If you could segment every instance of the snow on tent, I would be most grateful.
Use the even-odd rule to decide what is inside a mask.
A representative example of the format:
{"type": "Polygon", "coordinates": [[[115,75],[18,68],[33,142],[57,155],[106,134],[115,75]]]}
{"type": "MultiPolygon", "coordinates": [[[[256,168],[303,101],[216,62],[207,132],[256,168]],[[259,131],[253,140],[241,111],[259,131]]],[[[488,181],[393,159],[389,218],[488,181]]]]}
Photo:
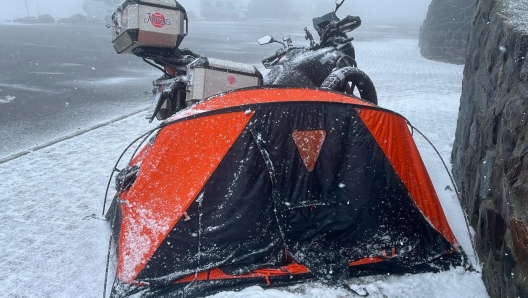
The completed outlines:
{"type": "Polygon", "coordinates": [[[115,180],[119,192],[108,213],[117,249],[117,273],[111,297],[189,297],[202,296],[230,288],[241,288],[252,285],[277,286],[313,279],[342,284],[351,276],[384,273],[412,273],[441,270],[465,264],[467,259],[449,225],[404,117],[342,93],[304,88],[268,88],[241,90],[213,97],[177,114],[162,124],[156,134],[115,180]]]}

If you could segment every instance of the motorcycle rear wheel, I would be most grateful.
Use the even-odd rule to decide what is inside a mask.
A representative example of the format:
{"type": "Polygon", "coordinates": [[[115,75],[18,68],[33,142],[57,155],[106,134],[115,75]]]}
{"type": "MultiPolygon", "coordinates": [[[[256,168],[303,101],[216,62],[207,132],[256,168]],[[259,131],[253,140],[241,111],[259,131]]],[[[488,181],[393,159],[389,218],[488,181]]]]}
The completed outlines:
{"type": "Polygon", "coordinates": [[[323,88],[330,89],[352,95],[355,88],[357,88],[360,94],[359,98],[377,105],[378,103],[377,93],[373,82],[367,74],[359,69],[354,67],[345,67],[335,71],[327,77],[321,86],[323,88]]]}

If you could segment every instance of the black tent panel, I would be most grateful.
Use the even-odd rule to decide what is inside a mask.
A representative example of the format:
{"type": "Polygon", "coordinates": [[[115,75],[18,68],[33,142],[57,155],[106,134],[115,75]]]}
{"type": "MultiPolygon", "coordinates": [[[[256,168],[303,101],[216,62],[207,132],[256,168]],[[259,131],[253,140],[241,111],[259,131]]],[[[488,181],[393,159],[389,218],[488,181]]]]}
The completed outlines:
{"type": "Polygon", "coordinates": [[[305,265],[320,279],[344,279],[348,277],[348,262],[368,257],[396,257],[393,261],[405,266],[413,266],[429,261],[452,250],[452,245],[428,223],[417,207],[381,149],[352,106],[337,104],[305,103],[301,104],[276,104],[260,109],[249,125],[254,134],[272,177],[274,199],[280,214],[280,220],[284,230],[288,250],[295,260],[305,265]],[[298,146],[291,135],[298,131],[327,131],[326,136],[313,171],[309,171],[302,159],[298,146]]]}
{"type": "Polygon", "coordinates": [[[283,245],[275,215],[271,192],[271,183],[269,174],[251,133],[246,129],[234,144],[206,184],[199,196],[186,212],[186,216],[178,222],[140,274],[138,280],[154,285],[166,285],[189,274],[219,267],[229,274],[243,274],[262,267],[280,264],[284,256],[283,245]]]}

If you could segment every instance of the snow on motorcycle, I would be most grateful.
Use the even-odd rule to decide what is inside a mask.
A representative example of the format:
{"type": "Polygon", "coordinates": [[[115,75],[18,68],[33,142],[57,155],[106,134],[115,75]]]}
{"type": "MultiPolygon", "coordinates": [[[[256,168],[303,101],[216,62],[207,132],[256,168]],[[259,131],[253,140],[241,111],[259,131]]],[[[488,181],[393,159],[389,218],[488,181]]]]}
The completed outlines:
{"type": "Polygon", "coordinates": [[[374,85],[369,77],[357,67],[352,39],[345,34],[361,26],[361,18],[352,16],[348,16],[341,20],[335,15],[346,0],[336,0],[336,9],[329,14],[313,19],[313,24],[321,39],[317,43],[307,28],[305,28],[306,39],[310,42],[309,47],[294,47],[291,39],[287,38],[281,42],[268,35],[258,39],[260,44],[283,43],[283,48],[261,62],[269,71],[264,78],[255,66],[202,56],[188,49],[179,49],[180,44],[188,33],[188,18],[185,8],[175,0],[127,0],[113,13],[113,44],[117,53],[133,54],[141,58],[147,63],[163,72],[162,76],[154,81],[152,104],[146,118],[151,122],[156,118],[163,121],[181,110],[211,96],[236,89],[265,85],[288,85],[318,87],[334,90],[350,94],[357,88],[361,99],[377,104],[377,97],[374,85]]]}
{"type": "Polygon", "coordinates": [[[355,50],[352,44],[353,37],[349,38],[346,33],[353,31],[361,25],[360,17],[350,15],[341,20],[335,15],[346,0],[336,0],[336,9],[332,12],[321,17],[313,19],[313,25],[320,37],[318,44],[309,30],[305,28],[305,37],[310,43],[310,47],[293,47],[291,38],[286,38],[281,42],[269,35],[263,36],[258,40],[261,45],[273,43],[279,43],[283,45],[275,54],[263,60],[263,65],[271,71],[264,78],[264,85],[296,85],[318,87],[335,90],[350,94],[357,88],[361,98],[374,104],[378,103],[376,90],[373,83],[367,74],[357,68],[357,63],[355,57],[355,50]]]}

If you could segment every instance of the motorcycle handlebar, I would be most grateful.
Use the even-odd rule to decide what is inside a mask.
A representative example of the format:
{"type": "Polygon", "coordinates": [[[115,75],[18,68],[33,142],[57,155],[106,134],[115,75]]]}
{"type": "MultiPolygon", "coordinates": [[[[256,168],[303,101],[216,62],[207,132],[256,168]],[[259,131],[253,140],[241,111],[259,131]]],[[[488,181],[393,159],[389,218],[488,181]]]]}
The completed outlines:
{"type": "Polygon", "coordinates": [[[278,58],[278,55],[273,55],[273,56],[263,59],[262,62],[265,66],[268,65],[273,62],[278,58]]]}
{"type": "Polygon", "coordinates": [[[344,33],[353,31],[354,30],[361,26],[361,18],[358,16],[350,16],[350,15],[336,23],[337,27],[344,33]]]}
{"type": "Polygon", "coordinates": [[[269,57],[262,60],[262,62],[264,65],[272,63],[280,57],[288,52],[289,49],[293,49],[294,48],[285,49],[281,48],[283,49],[276,50],[278,51],[273,55],[269,57]]]}
{"type": "Polygon", "coordinates": [[[361,18],[358,16],[350,16],[350,15],[341,20],[332,22],[325,27],[325,30],[321,36],[321,45],[325,46],[332,38],[341,33],[345,33],[353,31],[361,25],[361,18]]]}
{"type": "Polygon", "coordinates": [[[278,57],[282,55],[283,54],[277,53],[269,57],[262,60],[263,63],[266,64],[270,63],[277,59],[278,57]]]}

